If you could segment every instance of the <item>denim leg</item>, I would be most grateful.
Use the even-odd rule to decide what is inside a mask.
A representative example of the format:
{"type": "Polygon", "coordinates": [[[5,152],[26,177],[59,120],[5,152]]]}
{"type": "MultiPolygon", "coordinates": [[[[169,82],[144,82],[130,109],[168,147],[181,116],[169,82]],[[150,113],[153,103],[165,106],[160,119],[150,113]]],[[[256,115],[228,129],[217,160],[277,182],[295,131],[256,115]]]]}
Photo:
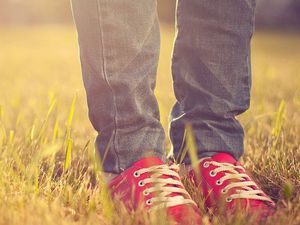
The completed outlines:
{"type": "MultiPolygon", "coordinates": [[[[241,124],[236,120],[236,116],[248,109],[250,100],[251,75],[250,60],[250,42],[253,31],[255,0],[178,0],[177,9],[177,32],[172,61],[172,71],[175,93],[177,101],[171,113],[170,135],[173,146],[174,158],[180,153],[180,149],[184,144],[184,130],[186,123],[192,126],[198,150],[198,157],[210,156],[218,152],[228,152],[238,159],[243,153],[243,143],[244,133],[241,124]]],[[[189,165],[190,160],[187,155],[183,161],[189,165]]]]}
{"type": "Polygon", "coordinates": [[[96,144],[103,162],[104,171],[118,173],[126,169],[139,159],[148,156],[157,156],[164,160],[165,154],[164,147],[164,132],[159,120],[159,114],[158,105],[154,93],[157,67],[159,55],[160,39],[156,0],[140,0],[136,1],[126,0],[72,0],[73,13],[78,33],[83,79],[87,95],[90,120],[98,133],[96,144]]]}

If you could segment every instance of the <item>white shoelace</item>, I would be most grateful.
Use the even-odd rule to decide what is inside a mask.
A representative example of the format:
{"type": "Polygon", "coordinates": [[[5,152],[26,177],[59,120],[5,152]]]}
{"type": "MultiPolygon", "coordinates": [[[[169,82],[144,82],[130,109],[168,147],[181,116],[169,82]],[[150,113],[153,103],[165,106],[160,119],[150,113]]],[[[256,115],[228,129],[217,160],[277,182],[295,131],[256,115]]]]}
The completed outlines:
{"type": "Polygon", "coordinates": [[[191,198],[189,194],[185,189],[181,181],[178,173],[179,169],[179,165],[173,165],[169,166],[165,165],[160,165],[158,166],[154,166],[147,168],[140,169],[135,171],[134,175],[137,179],[141,174],[147,173],[151,173],[150,177],[139,181],[138,184],[139,186],[143,186],[146,184],[152,184],[152,187],[147,188],[143,191],[143,195],[146,196],[152,193],[155,193],[154,196],[146,201],[147,205],[151,206],[150,211],[162,208],[166,208],[179,205],[186,204],[190,204],[197,205],[191,198]],[[180,195],[174,196],[169,196],[173,193],[177,193],[180,195]],[[170,176],[169,178],[162,178],[163,175],[170,176]],[[176,179],[170,178],[175,177],[176,179]]]}
{"type": "MultiPolygon", "coordinates": [[[[235,193],[226,198],[226,202],[230,202],[234,199],[249,199],[265,201],[272,203],[272,200],[268,197],[265,194],[249,176],[245,172],[245,169],[241,166],[234,165],[229,163],[221,163],[214,161],[207,161],[203,163],[203,167],[208,168],[210,164],[218,167],[210,171],[210,176],[212,177],[216,176],[218,172],[223,172],[226,174],[218,180],[216,182],[217,185],[222,185],[225,180],[231,180],[231,182],[221,190],[221,193],[226,194],[231,188],[236,188],[235,193]],[[237,170],[242,170],[244,173],[241,173],[237,170]]],[[[204,158],[199,162],[201,162],[208,158],[204,158]]]]}

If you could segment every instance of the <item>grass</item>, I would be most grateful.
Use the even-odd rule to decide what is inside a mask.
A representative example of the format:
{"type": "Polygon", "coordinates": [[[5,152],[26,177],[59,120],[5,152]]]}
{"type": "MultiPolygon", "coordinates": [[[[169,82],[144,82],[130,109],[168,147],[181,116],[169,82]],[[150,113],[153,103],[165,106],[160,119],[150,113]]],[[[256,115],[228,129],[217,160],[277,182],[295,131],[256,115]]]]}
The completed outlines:
{"type": "MultiPolygon", "coordinates": [[[[27,225],[116,224],[150,224],[148,216],[141,210],[129,215],[124,208],[113,209],[102,183],[99,171],[99,161],[95,155],[93,145],[95,133],[88,121],[84,89],[82,84],[75,30],[70,26],[41,26],[35,27],[1,28],[0,33],[0,154],[0,225],[27,225]]],[[[245,128],[246,136],[245,144],[246,152],[241,160],[265,190],[279,204],[275,216],[266,223],[278,225],[284,224],[295,225],[300,224],[300,79],[300,33],[289,33],[257,31],[253,43],[253,84],[251,109],[239,118],[245,128]]],[[[174,101],[170,71],[170,57],[174,33],[172,27],[162,26],[162,47],[156,92],[161,110],[162,123],[167,130],[168,113],[174,101]]],[[[239,215],[233,218],[224,220],[219,216],[213,217],[213,224],[251,224],[249,219],[239,215]]],[[[187,185],[201,208],[201,199],[189,184],[187,185]]],[[[153,225],[165,222],[154,217],[153,225]]],[[[170,142],[166,139],[166,145],[169,150],[170,142]]]]}

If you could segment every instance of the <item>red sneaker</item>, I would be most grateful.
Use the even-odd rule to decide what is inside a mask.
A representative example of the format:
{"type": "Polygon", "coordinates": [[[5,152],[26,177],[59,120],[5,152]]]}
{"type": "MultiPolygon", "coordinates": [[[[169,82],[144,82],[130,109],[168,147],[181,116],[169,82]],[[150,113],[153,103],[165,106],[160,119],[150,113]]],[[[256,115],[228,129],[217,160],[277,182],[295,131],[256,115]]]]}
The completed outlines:
{"type": "Polygon", "coordinates": [[[178,224],[201,224],[201,218],[196,203],[193,201],[181,182],[178,172],[178,166],[174,165],[170,166],[165,165],[159,158],[153,157],[148,157],[137,162],[131,167],[123,172],[109,183],[109,187],[113,198],[117,198],[121,200],[129,210],[133,210],[142,204],[142,206],[151,211],[163,208],[167,209],[167,214],[178,224]]]}
{"type": "Polygon", "coordinates": [[[225,209],[227,212],[232,213],[238,210],[248,213],[255,213],[259,219],[263,219],[272,214],[275,208],[275,204],[258,186],[249,176],[239,162],[235,160],[232,156],[226,153],[219,153],[214,156],[201,159],[199,165],[199,169],[200,176],[197,177],[196,172],[192,170],[189,174],[191,178],[200,189],[205,199],[205,207],[217,210],[225,209]]]}

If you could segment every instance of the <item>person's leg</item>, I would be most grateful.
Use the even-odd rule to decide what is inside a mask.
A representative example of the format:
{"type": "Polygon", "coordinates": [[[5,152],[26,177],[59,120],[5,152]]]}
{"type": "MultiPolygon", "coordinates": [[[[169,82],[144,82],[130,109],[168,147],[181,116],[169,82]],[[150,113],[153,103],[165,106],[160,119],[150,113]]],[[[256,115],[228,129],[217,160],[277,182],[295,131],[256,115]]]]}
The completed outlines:
{"type": "Polygon", "coordinates": [[[73,0],[73,10],[78,33],[84,82],[86,88],[90,119],[93,125],[98,132],[97,144],[103,164],[104,174],[112,199],[117,199],[118,205],[122,202],[129,212],[142,206],[146,211],[150,210],[165,209],[169,220],[175,220],[178,224],[191,223],[200,224],[201,218],[196,204],[183,186],[175,165],[170,167],[162,161],[165,157],[164,146],[164,132],[159,120],[159,114],[157,102],[154,95],[155,80],[159,53],[159,28],[156,7],[156,0],[73,0]],[[113,180],[108,176],[115,172],[113,180]]]}
{"type": "MultiPolygon", "coordinates": [[[[249,106],[250,78],[250,43],[253,27],[255,0],[179,0],[177,10],[178,33],[175,45],[172,70],[177,101],[172,113],[171,133],[175,154],[178,155],[182,142],[185,124],[191,124],[198,149],[199,162],[188,172],[188,176],[195,184],[203,195],[204,202],[206,207],[228,215],[235,212],[245,215],[249,213],[257,219],[262,220],[274,212],[275,204],[259,187],[246,172],[246,171],[237,160],[243,153],[243,129],[235,117],[246,110],[249,106]]],[[[184,159],[184,163],[189,165],[191,161],[187,155],[184,159]]]]}
{"type": "Polygon", "coordinates": [[[104,162],[103,167],[105,172],[119,173],[129,167],[135,162],[146,156],[156,156],[164,160],[165,155],[164,148],[164,132],[159,120],[159,114],[157,102],[153,92],[155,87],[156,73],[159,55],[160,36],[156,5],[156,0],[141,0],[137,1],[123,0],[72,0],[73,13],[78,33],[79,44],[84,84],[86,89],[90,119],[94,127],[99,134],[96,141],[101,158],[104,162]]]}
{"type": "MultiPolygon", "coordinates": [[[[250,42],[253,30],[255,0],[200,0],[179,0],[177,7],[177,27],[178,31],[175,43],[172,64],[172,71],[174,83],[174,89],[177,101],[172,111],[170,130],[170,135],[173,146],[174,156],[177,157],[183,144],[184,129],[186,124],[191,124],[198,148],[198,157],[211,156],[219,152],[228,152],[237,159],[243,154],[243,140],[244,134],[240,123],[236,120],[236,116],[245,111],[249,106],[249,95],[251,83],[250,77],[251,73],[250,64],[250,42]]],[[[190,160],[187,155],[184,159],[184,164],[190,164],[190,160]]]]}

